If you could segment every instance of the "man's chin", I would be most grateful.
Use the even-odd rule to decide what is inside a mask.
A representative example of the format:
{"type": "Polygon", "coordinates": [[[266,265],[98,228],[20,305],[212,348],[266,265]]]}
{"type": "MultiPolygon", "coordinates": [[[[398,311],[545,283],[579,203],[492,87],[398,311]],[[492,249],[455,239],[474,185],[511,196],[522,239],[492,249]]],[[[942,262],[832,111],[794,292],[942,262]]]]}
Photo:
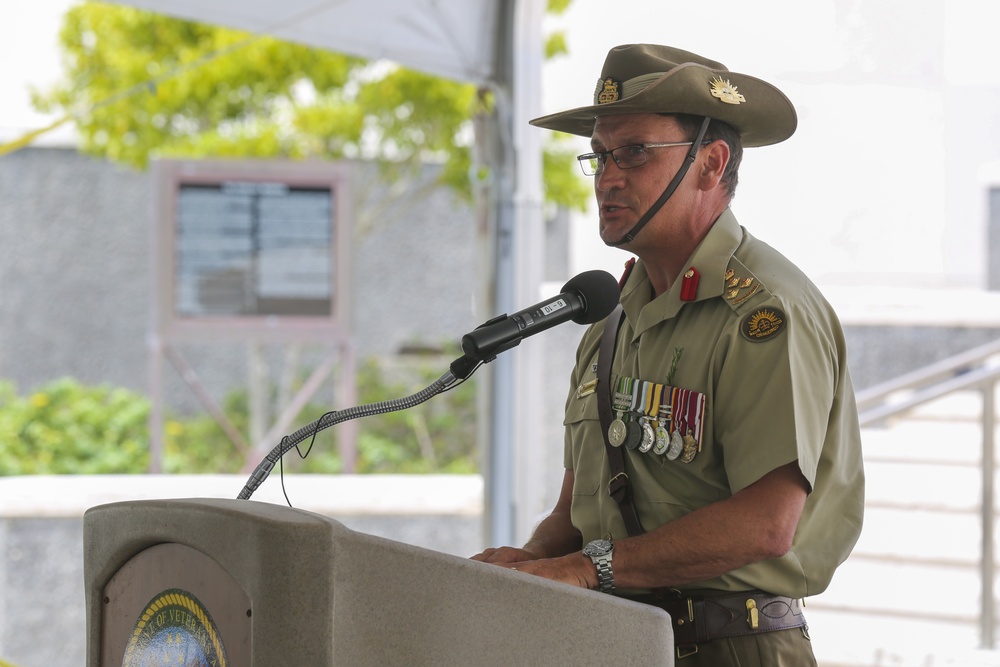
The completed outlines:
{"type": "Polygon", "coordinates": [[[609,247],[623,247],[622,242],[625,236],[628,232],[628,229],[620,229],[616,226],[606,226],[602,223],[599,231],[599,235],[603,243],[609,247]]]}
{"type": "Polygon", "coordinates": [[[598,234],[602,241],[607,245],[613,245],[615,241],[621,237],[621,235],[615,226],[605,222],[603,220],[599,222],[599,227],[598,234]]]}

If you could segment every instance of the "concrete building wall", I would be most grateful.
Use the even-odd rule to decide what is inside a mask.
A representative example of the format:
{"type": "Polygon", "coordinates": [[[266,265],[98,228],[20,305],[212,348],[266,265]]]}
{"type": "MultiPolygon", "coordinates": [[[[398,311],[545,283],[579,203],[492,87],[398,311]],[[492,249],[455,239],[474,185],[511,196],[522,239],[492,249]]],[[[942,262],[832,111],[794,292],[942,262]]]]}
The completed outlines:
{"type": "MultiPolygon", "coordinates": [[[[57,377],[72,376],[85,383],[108,383],[144,392],[148,390],[147,373],[152,281],[150,266],[151,174],[125,170],[67,149],[28,149],[6,156],[0,165],[0,375],[25,391],[57,377]]],[[[438,189],[354,235],[354,345],[359,356],[395,354],[407,342],[437,345],[447,341],[458,342],[463,333],[481,322],[477,310],[481,271],[477,249],[477,223],[470,206],[457,200],[450,192],[438,189]]],[[[203,380],[213,389],[240,383],[246,380],[246,347],[239,344],[185,345],[184,352],[203,380]]],[[[357,164],[355,179],[377,178],[371,165],[357,164]]],[[[172,399],[186,405],[186,393],[170,376],[172,399]]]]}

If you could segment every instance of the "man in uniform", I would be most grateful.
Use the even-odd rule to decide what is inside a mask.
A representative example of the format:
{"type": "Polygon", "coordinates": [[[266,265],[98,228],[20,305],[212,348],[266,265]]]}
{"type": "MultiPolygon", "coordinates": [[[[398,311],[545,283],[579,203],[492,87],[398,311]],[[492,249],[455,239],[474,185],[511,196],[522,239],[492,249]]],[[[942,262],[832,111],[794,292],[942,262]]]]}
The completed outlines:
{"type": "Polygon", "coordinates": [[[535,126],[591,137],[592,152],[578,157],[585,172],[594,176],[601,240],[635,254],[622,280],[621,310],[587,330],[579,347],[565,414],[565,474],[557,504],[523,547],[489,548],[474,559],[660,606],[671,614],[679,665],[815,665],[800,600],[823,591],[858,539],[863,515],[863,473],[858,419],[840,322],[817,288],[788,260],[741,227],[730,208],[743,149],[787,140],[798,124],[793,106],[776,87],[692,53],[659,45],[624,45],[609,51],[592,104],[533,120],[535,126]]]}

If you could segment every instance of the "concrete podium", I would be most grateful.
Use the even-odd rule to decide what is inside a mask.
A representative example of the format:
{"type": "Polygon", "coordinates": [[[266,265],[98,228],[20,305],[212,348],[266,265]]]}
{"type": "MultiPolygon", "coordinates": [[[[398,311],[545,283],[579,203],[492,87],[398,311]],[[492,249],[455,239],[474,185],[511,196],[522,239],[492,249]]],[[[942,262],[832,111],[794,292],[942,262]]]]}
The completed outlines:
{"type": "Polygon", "coordinates": [[[266,667],[504,665],[579,665],[593,662],[672,667],[673,639],[668,615],[660,609],[354,531],[327,517],[277,505],[243,500],[187,499],[124,502],[92,507],[84,516],[84,541],[88,667],[164,664],[266,667]]]}

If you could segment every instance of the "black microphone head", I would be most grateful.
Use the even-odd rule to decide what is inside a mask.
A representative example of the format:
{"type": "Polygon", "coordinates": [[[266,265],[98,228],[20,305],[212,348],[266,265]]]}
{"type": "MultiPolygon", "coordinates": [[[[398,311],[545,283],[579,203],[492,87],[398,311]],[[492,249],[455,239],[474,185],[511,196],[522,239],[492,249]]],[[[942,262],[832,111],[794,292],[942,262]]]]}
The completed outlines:
{"type": "Polygon", "coordinates": [[[562,288],[562,292],[575,292],[581,296],[585,304],[584,310],[577,315],[571,320],[579,324],[589,324],[597,322],[608,316],[619,302],[620,290],[618,282],[610,273],[602,270],[591,270],[579,274],[568,281],[562,288]]]}

